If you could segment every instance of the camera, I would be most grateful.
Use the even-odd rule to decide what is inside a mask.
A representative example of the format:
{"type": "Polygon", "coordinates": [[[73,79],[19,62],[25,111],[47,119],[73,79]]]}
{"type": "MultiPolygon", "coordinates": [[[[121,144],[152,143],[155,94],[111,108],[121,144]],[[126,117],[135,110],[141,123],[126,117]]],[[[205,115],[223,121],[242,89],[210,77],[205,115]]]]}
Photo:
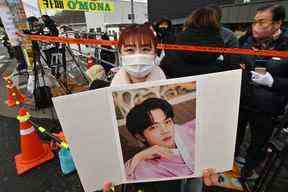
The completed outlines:
{"type": "Polygon", "coordinates": [[[283,151],[288,145],[288,128],[283,128],[273,137],[272,138],[269,143],[279,152],[283,151]]]}

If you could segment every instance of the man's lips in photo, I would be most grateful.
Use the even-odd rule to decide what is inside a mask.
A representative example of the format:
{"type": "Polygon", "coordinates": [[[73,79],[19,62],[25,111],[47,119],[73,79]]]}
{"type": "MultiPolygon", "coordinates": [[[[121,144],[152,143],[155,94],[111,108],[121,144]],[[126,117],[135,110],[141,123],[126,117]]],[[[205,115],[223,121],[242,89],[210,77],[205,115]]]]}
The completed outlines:
{"type": "Polygon", "coordinates": [[[167,136],[163,138],[162,141],[166,142],[170,142],[172,140],[172,136],[167,136]]]}

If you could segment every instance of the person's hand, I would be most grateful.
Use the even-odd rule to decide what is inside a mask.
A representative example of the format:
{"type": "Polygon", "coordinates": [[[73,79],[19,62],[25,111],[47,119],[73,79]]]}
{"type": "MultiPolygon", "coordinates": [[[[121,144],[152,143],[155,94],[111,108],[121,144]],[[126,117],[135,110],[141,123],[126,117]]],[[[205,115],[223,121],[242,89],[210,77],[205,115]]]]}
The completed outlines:
{"type": "Polygon", "coordinates": [[[203,176],[204,184],[207,186],[213,186],[219,184],[218,179],[219,179],[219,175],[216,173],[215,172],[213,169],[206,169],[205,171],[204,169],[203,176]]]}
{"type": "Polygon", "coordinates": [[[105,181],[103,184],[103,192],[110,192],[113,187],[112,183],[109,181],[105,181]]]}
{"type": "Polygon", "coordinates": [[[246,64],[239,64],[241,69],[244,70],[246,69],[246,64]]]}
{"type": "Polygon", "coordinates": [[[156,145],[153,146],[148,148],[136,154],[126,165],[129,169],[128,174],[132,174],[134,171],[134,170],[140,161],[146,160],[158,158],[164,158],[168,159],[171,158],[172,154],[171,150],[168,148],[163,147],[156,145]]]}
{"type": "Polygon", "coordinates": [[[251,80],[257,84],[265,86],[272,87],[273,83],[274,83],[274,79],[273,78],[269,72],[267,72],[264,74],[260,74],[253,71],[251,71],[252,75],[251,79],[253,79],[251,80]]]}

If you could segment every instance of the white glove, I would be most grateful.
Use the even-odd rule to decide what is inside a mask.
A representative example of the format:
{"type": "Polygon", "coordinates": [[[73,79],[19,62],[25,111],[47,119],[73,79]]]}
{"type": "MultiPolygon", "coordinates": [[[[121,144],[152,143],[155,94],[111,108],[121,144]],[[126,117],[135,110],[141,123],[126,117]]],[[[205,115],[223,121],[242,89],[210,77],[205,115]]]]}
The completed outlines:
{"type": "Polygon", "coordinates": [[[265,86],[272,87],[273,83],[274,83],[274,79],[273,78],[269,72],[266,72],[264,75],[262,74],[257,73],[253,71],[251,71],[252,75],[252,81],[256,83],[257,84],[265,86]]]}

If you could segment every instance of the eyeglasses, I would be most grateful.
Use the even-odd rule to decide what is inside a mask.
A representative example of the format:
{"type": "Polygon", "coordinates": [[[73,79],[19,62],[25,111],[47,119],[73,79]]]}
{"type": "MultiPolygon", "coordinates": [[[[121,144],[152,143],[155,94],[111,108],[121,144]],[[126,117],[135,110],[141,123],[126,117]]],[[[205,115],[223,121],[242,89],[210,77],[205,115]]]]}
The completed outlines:
{"type": "Polygon", "coordinates": [[[267,27],[274,23],[272,20],[262,19],[258,20],[254,20],[252,24],[252,25],[256,25],[257,24],[261,27],[267,27]]]}
{"type": "Polygon", "coordinates": [[[162,122],[159,122],[154,124],[147,128],[150,130],[156,129],[165,128],[173,126],[174,122],[172,118],[168,118],[162,122]]]}

